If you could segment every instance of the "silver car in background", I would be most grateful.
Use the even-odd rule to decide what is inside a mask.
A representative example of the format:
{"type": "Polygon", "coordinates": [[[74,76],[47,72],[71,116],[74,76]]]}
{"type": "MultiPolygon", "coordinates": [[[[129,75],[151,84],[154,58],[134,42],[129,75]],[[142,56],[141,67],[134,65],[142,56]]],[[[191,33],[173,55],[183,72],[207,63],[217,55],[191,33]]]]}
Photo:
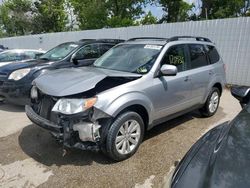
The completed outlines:
{"type": "Polygon", "coordinates": [[[11,50],[6,50],[0,53],[0,67],[4,66],[13,62],[21,61],[26,60],[36,59],[46,52],[41,50],[23,49],[13,49],[11,50]]]}
{"type": "Polygon", "coordinates": [[[32,105],[26,106],[26,114],[34,123],[48,130],[65,146],[69,148],[77,148],[85,150],[102,150],[104,154],[117,161],[127,159],[135,153],[143,139],[144,133],[156,125],[163,122],[195,109],[199,109],[202,115],[208,117],[214,115],[218,108],[225,81],[225,74],[224,65],[213,43],[208,38],[182,36],[168,39],[162,38],[137,38],[131,39],[114,47],[97,60],[93,66],[60,70],[55,70],[41,76],[35,80],[31,92],[32,105]]]}

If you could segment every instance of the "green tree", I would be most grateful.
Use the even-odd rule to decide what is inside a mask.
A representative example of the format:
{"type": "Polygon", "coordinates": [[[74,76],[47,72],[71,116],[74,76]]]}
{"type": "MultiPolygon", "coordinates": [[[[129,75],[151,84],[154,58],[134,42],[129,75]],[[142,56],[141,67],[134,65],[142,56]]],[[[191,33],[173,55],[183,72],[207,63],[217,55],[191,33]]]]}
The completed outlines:
{"type": "Polygon", "coordinates": [[[134,21],[139,18],[143,12],[143,8],[148,0],[136,0],[138,1],[130,0],[105,0],[107,1],[99,0],[69,0],[73,7],[78,20],[80,29],[97,29],[107,27],[119,27],[135,25],[138,24],[134,21]]]}
{"type": "Polygon", "coordinates": [[[211,19],[224,18],[237,17],[241,15],[242,13],[241,11],[245,4],[245,1],[243,0],[202,0],[201,14],[200,17],[202,19],[207,19],[205,18],[211,19]]]}
{"type": "Polygon", "coordinates": [[[39,33],[54,32],[58,32],[65,31],[67,22],[67,14],[65,11],[64,5],[65,1],[63,0],[44,0],[42,1],[35,1],[34,3],[33,18],[32,23],[33,29],[33,33],[39,33]]]}
{"type": "Polygon", "coordinates": [[[189,20],[189,19],[191,15],[189,14],[192,9],[194,5],[193,4],[191,5],[182,0],[174,0],[176,1],[170,0],[157,0],[159,1],[154,1],[156,2],[161,6],[163,7],[163,10],[165,13],[159,22],[161,23],[166,22],[178,22],[185,21],[189,20]]]}
{"type": "Polygon", "coordinates": [[[74,10],[75,15],[76,15],[80,30],[81,29],[99,29],[105,27],[107,24],[108,11],[106,8],[106,6],[105,1],[101,0],[70,0],[70,2],[74,10]]]}
{"type": "Polygon", "coordinates": [[[1,5],[0,10],[0,18],[2,25],[2,29],[6,32],[7,36],[20,35],[22,35],[29,34],[31,29],[31,8],[32,2],[29,0],[7,0],[1,5]]]}
{"type": "Polygon", "coordinates": [[[144,7],[146,6],[144,5],[150,1],[144,0],[136,0],[138,1],[130,0],[107,0],[106,3],[106,7],[109,13],[108,22],[107,26],[110,27],[124,27],[133,25],[137,25],[137,23],[135,20],[140,18],[140,16],[144,13],[143,8],[144,7]]]}
{"type": "Polygon", "coordinates": [[[144,25],[155,24],[157,23],[157,18],[153,16],[151,11],[149,11],[142,19],[140,22],[140,24],[144,25]]]}

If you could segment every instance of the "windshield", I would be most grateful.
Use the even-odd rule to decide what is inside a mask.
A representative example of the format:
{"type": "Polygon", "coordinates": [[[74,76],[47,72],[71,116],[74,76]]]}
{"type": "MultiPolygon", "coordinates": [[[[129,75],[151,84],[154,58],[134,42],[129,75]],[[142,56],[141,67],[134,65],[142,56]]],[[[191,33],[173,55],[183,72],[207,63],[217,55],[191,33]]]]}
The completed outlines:
{"type": "Polygon", "coordinates": [[[39,57],[41,58],[38,59],[43,59],[47,60],[56,61],[63,59],[68,55],[75,49],[79,46],[80,45],[78,45],[74,43],[63,43],[65,44],[61,44],[52,49],[43,55],[39,57]]]}
{"type": "Polygon", "coordinates": [[[162,48],[162,46],[160,45],[155,45],[135,44],[124,44],[113,48],[106,53],[94,63],[94,66],[97,67],[101,68],[121,71],[134,73],[145,74],[149,72],[150,71],[162,48]]]}

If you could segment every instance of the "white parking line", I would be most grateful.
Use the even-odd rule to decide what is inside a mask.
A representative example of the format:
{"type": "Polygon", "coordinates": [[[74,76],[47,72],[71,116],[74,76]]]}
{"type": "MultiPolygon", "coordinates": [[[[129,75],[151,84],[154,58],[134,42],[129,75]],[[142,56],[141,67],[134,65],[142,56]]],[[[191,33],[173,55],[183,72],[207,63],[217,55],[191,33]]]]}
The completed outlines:
{"type": "Polygon", "coordinates": [[[44,166],[38,163],[32,159],[26,159],[22,161],[17,161],[13,163],[6,165],[0,165],[0,187],[6,187],[4,188],[15,187],[25,187],[27,188],[36,187],[46,182],[49,178],[49,177],[53,175],[52,171],[49,170],[44,166]]]}
{"type": "Polygon", "coordinates": [[[153,183],[152,182],[155,177],[154,175],[151,175],[148,179],[147,178],[143,184],[137,184],[136,183],[135,188],[152,188],[153,187],[153,183]]]}

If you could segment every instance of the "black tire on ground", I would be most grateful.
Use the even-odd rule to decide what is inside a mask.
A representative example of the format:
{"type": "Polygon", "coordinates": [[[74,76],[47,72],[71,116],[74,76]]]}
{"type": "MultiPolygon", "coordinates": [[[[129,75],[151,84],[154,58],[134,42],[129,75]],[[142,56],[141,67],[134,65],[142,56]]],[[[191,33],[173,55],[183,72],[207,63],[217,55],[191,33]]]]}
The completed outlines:
{"type": "MultiPolygon", "coordinates": [[[[142,118],[138,113],[130,111],[128,111],[121,114],[115,119],[110,128],[108,132],[106,143],[106,146],[108,157],[116,161],[121,161],[126,159],[132,156],[137,150],[139,146],[143,139],[144,133],[144,123],[142,118]],[[140,136],[137,143],[131,151],[125,154],[121,154],[118,150],[116,146],[116,139],[121,132],[119,132],[121,127],[128,121],[131,122],[131,121],[135,122],[139,124],[139,128],[137,130],[139,129],[140,131],[140,136]]],[[[133,143],[128,141],[126,141],[131,144],[133,143]]],[[[130,127],[131,125],[133,123],[130,123],[130,127]]]]}
{"type": "Polygon", "coordinates": [[[213,87],[209,94],[207,99],[206,102],[203,107],[199,109],[200,112],[202,116],[206,117],[210,117],[214,115],[217,111],[219,106],[221,94],[219,89],[215,87],[213,87]],[[213,96],[213,94],[217,94],[218,96],[218,103],[216,109],[212,111],[211,110],[209,107],[211,99],[213,96]]]}

